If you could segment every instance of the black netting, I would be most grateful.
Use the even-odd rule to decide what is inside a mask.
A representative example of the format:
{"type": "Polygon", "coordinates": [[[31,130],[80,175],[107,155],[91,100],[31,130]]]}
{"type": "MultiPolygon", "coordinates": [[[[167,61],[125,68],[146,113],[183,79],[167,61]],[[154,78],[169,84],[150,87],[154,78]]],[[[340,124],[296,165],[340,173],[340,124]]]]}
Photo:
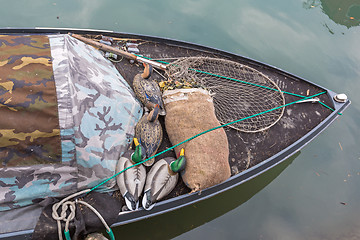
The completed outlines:
{"type": "Polygon", "coordinates": [[[254,69],[244,65],[228,60],[213,58],[197,57],[181,58],[168,66],[167,74],[172,81],[187,81],[196,82],[211,92],[214,102],[216,114],[218,121],[224,124],[240,119],[245,119],[229,126],[243,132],[257,132],[267,129],[276,123],[282,116],[284,109],[283,107],[264,113],[263,112],[279,107],[285,104],[284,96],[276,83],[275,83],[265,75],[254,69]]]}

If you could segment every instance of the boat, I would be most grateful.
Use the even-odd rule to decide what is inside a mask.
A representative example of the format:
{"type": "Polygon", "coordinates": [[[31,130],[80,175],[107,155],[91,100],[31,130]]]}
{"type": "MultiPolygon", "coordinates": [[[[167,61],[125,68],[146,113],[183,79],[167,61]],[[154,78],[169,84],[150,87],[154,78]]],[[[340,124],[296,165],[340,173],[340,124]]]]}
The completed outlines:
{"type": "MultiPolygon", "coordinates": [[[[155,66],[152,76],[162,82],[166,81],[166,75],[163,70],[169,65],[181,65],[184,59],[200,58],[204,61],[214,61],[216,65],[223,65],[222,61],[228,61],[241,69],[245,68],[249,75],[267,79],[270,83],[270,87],[255,83],[252,87],[275,91],[278,101],[273,106],[271,100],[266,109],[255,109],[253,113],[248,116],[239,115],[226,123],[221,120],[221,126],[226,132],[229,148],[229,164],[232,175],[224,181],[198,191],[193,191],[180,178],[172,192],[163,199],[155,204],[151,210],[146,210],[141,207],[133,211],[120,211],[111,227],[115,227],[143,220],[176,210],[222,194],[243,184],[275,167],[298,152],[332,123],[351,104],[345,94],[335,92],[275,67],[240,55],[209,47],[187,42],[164,38],[130,33],[84,29],[31,28],[27,29],[7,28],[0,30],[2,36],[54,36],[63,35],[88,39],[103,44],[97,46],[102,54],[110,59],[113,66],[131,87],[132,81],[142,68],[142,64],[149,64],[155,66]],[[264,115],[271,112],[277,112],[270,123],[255,130],[251,125],[240,125],[247,120],[264,115]],[[109,45],[121,48],[115,53],[108,49],[109,45]],[[236,129],[231,126],[241,122],[237,127],[242,129],[236,129]]],[[[6,232],[0,232],[0,239],[31,239],[34,233],[35,226],[6,232]]],[[[174,156],[174,144],[172,144],[166,131],[164,131],[163,140],[158,150],[159,155],[155,155],[156,161],[161,158],[174,156]]],[[[243,91],[240,95],[252,101],[260,99],[258,104],[267,102],[267,98],[261,98],[263,91],[252,96],[242,95],[243,91]]],[[[159,121],[165,130],[165,124],[164,117],[159,116],[159,121]]],[[[251,108],[242,102],[242,108],[251,108]]],[[[224,80],[234,80],[231,75],[224,80]]],[[[118,200],[124,204],[124,200],[120,196],[118,200]]],[[[215,95],[220,96],[214,87],[215,95]]],[[[171,84],[170,88],[177,88],[171,84]]],[[[179,79],[178,84],[182,84],[179,79]]]]}

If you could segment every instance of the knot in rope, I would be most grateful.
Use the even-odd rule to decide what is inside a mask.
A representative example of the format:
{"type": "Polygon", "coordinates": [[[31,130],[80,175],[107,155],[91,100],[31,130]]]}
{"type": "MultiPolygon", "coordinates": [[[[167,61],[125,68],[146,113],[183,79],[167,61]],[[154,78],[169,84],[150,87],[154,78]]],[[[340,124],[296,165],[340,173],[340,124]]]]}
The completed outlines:
{"type": "Polygon", "coordinates": [[[58,230],[58,234],[59,240],[63,240],[62,233],[61,221],[65,221],[65,226],[64,233],[67,240],[71,239],[70,238],[69,229],[70,220],[71,222],[73,220],[75,216],[75,212],[76,208],[75,201],[69,201],[69,199],[73,198],[82,194],[88,193],[91,190],[87,189],[80,192],[76,193],[75,193],[65,198],[59,202],[54,204],[52,207],[52,215],[53,219],[57,221],[58,230]],[[58,212],[58,211],[61,206],[61,211],[60,216],[58,212]],[[70,211],[69,215],[67,215],[68,210],[71,210],[70,211]]]}
{"type": "Polygon", "coordinates": [[[90,210],[94,212],[106,228],[106,231],[110,237],[111,240],[115,240],[115,237],[111,229],[99,212],[96,209],[86,202],[77,199],[73,201],[69,201],[69,199],[74,198],[80,195],[89,193],[92,190],[88,189],[81,191],[82,192],[75,193],[65,198],[59,202],[54,204],[52,208],[52,215],[53,219],[57,221],[58,230],[58,234],[59,240],[63,240],[62,233],[61,221],[64,221],[65,223],[64,235],[67,240],[71,240],[70,234],[69,231],[69,223],[75,218],[76,204],[82,204],[89,208],[90,210]],[[60,215],[59,215],[58,211],[61,206],[61,211],[60,215]],[[67,215],[68,210],[71,212],[67,215]]]}
{"type": "Polygon", "coordinates": [[[58,221],[64,220],[62,221],[72,221],[75,216],[75,202],[68,201],[64,203],[63,204],[57,203],[53,205],[52,210],[53,210],[52,215],[53,219],[54,219],[58,221]],[[62,207],[60,216],[59,217],[58,210],[60,206],[62,207]],[[68,217],[66,219],[67,211],[70,207],[70,213],[68,217]]]}
{"type": "Polygon", "coordinates": [[[53,210],[52,215],[53,219],[55,219],[58,223],[58,227],[60,223],[60,229],[61,227],[61,221],[64,221],[65,223],[65,232],[68,232],[69,228],[69,223],[74,219],[75,215],[76,206],[74,201],[68,201],[64,202],[60,202],[53,205],[52,210],[53,210]],[[59,217],[58,213],[58,210],[61,205],[61,212],[59,217]],[[68,216],[67,217],[67,212],[69,208],[70,212],[68,216]]]}

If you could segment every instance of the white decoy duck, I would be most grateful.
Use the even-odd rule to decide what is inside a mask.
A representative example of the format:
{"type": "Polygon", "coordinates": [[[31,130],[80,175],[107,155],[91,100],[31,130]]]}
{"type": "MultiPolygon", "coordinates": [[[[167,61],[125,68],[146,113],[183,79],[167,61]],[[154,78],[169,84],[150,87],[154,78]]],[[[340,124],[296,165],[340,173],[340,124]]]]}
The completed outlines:
{"type": "MultiPolygon", "coordinates": [[[[158,119],[159,111],[160,111],[159,106],[160,105],[156,105],[153,110],[149,113],[145,113],[143,117],[139,121],[135,127],[135,137],[139,140],[141,145],[145,148],[146,158],[152,157],[156,152],[160,146],[162,141],[163,136],[163,132],[162,127],[158,119]]],[[[155,158],[153,158],[143,163],[146,166],[150,166],[154,164],[155,158]]]]}
{"type": "Polygon", "coordinates": [[[155,105],[159,105],[160,109],[160,115],[164,115],[166,114],[162,98],[162,94],[159,86],[157,82],[149,79],[150,76],[152,72],[152,66],[149,64],[145,64],[144,62],[144,72],[136,75],[133,80],[133,83],[132,83],[134,91],[137,97],[149,111],[153,109],[155,105]]]}
{"type": "MultiPolygon", "coordinates": [[[[125,200],[126,205],[129,210],[134,210],[138,209],[139,203],[139,198],[143,190],[146,178],[146,171],[145,167],[141,164],[138,165],[126,170],[120,174],[116,177],[117,183],[121,193],[125,200]]],[[[135,150],[129,150],[124,153],[120,158],[117,164],[116,169],[116,173],[120,172],[129,167],[144,160],[145,158],[145,151],[136,138],[134,138],[135,150]]]]}
{"type": "Polygon", "coordinates": [[[179,176],[179,172],[185,169],[186,159],[184,153],[184,149],[181,149],[178,159],[171,157],[167,157],[156,162],[147,174],[146,183],[144,190],[144,195],[142,201],[142,205],[147,211],[153,208],[155,202],[160,200],[167,195],[173,190],[177,183],[179,176]]]}

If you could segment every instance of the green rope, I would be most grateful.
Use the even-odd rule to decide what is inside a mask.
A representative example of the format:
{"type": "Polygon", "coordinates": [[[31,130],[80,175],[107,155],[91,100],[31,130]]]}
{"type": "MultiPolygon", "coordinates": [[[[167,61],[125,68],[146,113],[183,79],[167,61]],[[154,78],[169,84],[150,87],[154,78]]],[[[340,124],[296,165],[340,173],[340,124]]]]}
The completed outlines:
{"type": "MultiPolygon", "coordinates": [[[[190,70],[205,74],[221,78],[238,82],[250,85],[275,91],[284,93],[290,95],[302,98],[302,100],[307,99],[305,96],[293,93],[280,90],[273,88],[268,87],[266,86],[260,85],[253,83],[248,82],[241,80],[228,77],[212,73],[190,68],[190,70]]],[[[319,102],[320,104],[333,111],[336,111],[324,103],[320,101],[319,102]]],[[[342,115],[342,113],[337,113],[340,115],[342,115]]]]}
{"type": "MultiPolygon", "coordinates": [[[[328,106],[324,103],[320,101],[319,102],[320,104],[329,109],[332,111],[336,111],[334,109],[328,106]]],[[[340,115],[344,115],[342,113],[339,112],[336,114],[340,115]]]]}
{"type": "MultiPolygon", "coordinates": [[[[172,150],[178,146],[183,144],[211,131],[242,121],[276,110],[299,102],[304,100],[313,98],[326,93],[326,91],[310,96],[306,97],[301,95],[272,88],[240,80],[224,76],[203,71],[195,69],[189,69],[191,70],[213,76],[230,80],[259,87],[284,93],[290,95],[296,96],[301,98],[301,99],[293,102],[264,111],[244,118],[240,119],[234,121],[214,128],[209,129],[192,137],[185,140],[165,150],[156,154],[155,155],[135,164],[126,168],[100,183],[94,187],[90,189],[89,193],[127,170],[131,168],[139,165],[166,152],[172,150]]],[[[322,102],[319,101],[320,104],[333,111],[336,111],[322,102]]],[[[135,55],[150,60],[154,60],[151,58],[134,54],[135,55]]],[[[171,64],[164,61],[156,60],[158,62],[166,64],[171,64]]],[[[342,115],[341,112],[337,114],[342,115]]]]}
{"type": "Polygon", "coordinates": [[[152,58],[141,55],[140,55],[133,53],[134,56],[135,54],[135,56],[143,58],[149,60],[154,61],[165,64],[169,65],[170,63],[163,61],[159,60],[155,60],[152,58]]]}
{"type": "Polygon", "coordinates": [[[297,94],[289,92],[283,91],[273,88],[272,88],[265,86],[253,83],[247,82],[242,80],[236,79],[229,77],[224,76],[200,70],[190,68],[190,70],[205,74],[225,79],[250,85],[266,89],[275,91],[284,93],[290,95],[296,96],[299,97],[304,98],[304,96],[297,94]]]}
{"type": "Polygon", "coordinates": [[[102,182],[94,187],[90,189],[89,193],[90,192],[94,190],[127,170],[131,168],[139,165],[166,152],[171,150],[177,147],[178,146],[190,141],[202,135],[215,130],[244,120],[264,114],[273,111],[296,103],[304,100],[305,99],[310,99],[315,97],[326,93],[326,91],[323,92],[319,93],[311,96],[305,97],[302,99],[286,104],[267,110],[247,117],[236,120],[232,122],[209,129],[183,141],[163,151],[156,154],[155,155],[135,164],[126,168],[107,179],[102,182]]]}
{"type": "MultiPolygon", "coordinates": [[[[221,78],[238,82],[254,86],[266,89],[271,90],[298,97],[305,99],[307,99],[307,97],[305,96],[290,92],[283,91],[278,89],[272,88],[265,86],[253,83],[252,83],[237,79],[216,74],[196,69],[190,68],[190,70],[200,73],[206,74],[212,76],[221,78]]],[[[320,101],[318,102],[321,104],[332,111],[336,111],[324,103],[320,101]]],[[[134,55],[150,60],[154,61],[152,58],[134,54],[134,55]]],[[[167,62],[159,60],[154,60],[160,63],[167,64],[167,65],[172,64],[167,62]]],[[[342,115],[342,113],[337,113],[340,115],[342,115]]]]}
{"type": "MultiPolygon", "coordinates": [[[[265,86],[252,83],[241,80],[236,79],[212,73],[196,69],[194,69],[190,68],[190,70],[209,75],[221,78],[238,82],[246,84],[251,85],[258,87],[263,88],[270,90],[281,92],[286,94],[295,96],[299,97],[304,98],[305,96],[289,92],[283,91],[265,86]]],[[[154,60],[157,62],[169,65],[172,64],[167,62],[159,60],[154,60]]],[[[149,60],[153,60],[152,58],[134,54],[135,55],[149,60]]]]}

